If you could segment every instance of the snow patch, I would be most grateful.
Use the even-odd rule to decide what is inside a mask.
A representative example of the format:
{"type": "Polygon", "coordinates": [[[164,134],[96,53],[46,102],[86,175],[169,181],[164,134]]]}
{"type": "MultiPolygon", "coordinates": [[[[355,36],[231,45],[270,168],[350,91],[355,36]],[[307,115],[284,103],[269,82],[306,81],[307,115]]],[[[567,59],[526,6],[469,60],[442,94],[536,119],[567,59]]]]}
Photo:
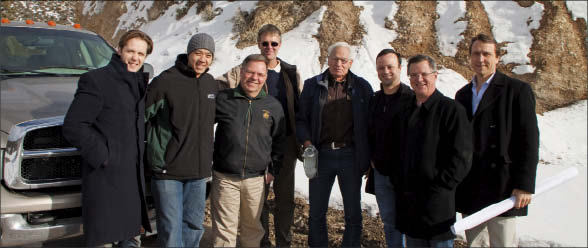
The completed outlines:
{"type": "Polygon", "coordinates": [[[196,6],[192,6],[184,17],[179,20],[175,20],[175,12],[181,5],[174,5],[162,16],[144,26],[142,30],[151,36],[155,44],[153,54],[146,59],[147,62],[153,65],[155,76],[173,65],[178,54],[186,53],[187,43],[192,36],[197,33],[206,33],[212,36],[215,41],[215,50],[213,62],[209,72],[214,76],[218,76],[238,64],[248,55],[252,53],[260,53],[255,45],[241,50],[235,48],[236,41],[231,38],[234,34],[231,32],[233,24],[230,19],[236,14],[238,10],[245,10],[249,11],[256,6],[256,2],[243,1],[227,2],[213,1],[213,9],[218,8],[223,9],[222,13],[211,20],[206,22],[202,20],[201,16],[196,14],[196,6]]]}
{"type": "Polygon", "coordinates": [[[86,1],[85,3],[84,1],[83,15],[90,15],[90,16],[101,12],[104,7],[106,3],[105,1],[86,1]]]}
{"type": "Polygon", "coordinates": [[[371,83],[373,89],[375,90],[379,89],[379,80],[377,76],[375,63],[377,54],[383,49],[388,48],[394,48],[389,44],[399,36],[395,31],[385,28],[384,20],[387,16],[389,20],[395,15],[398,8],[396,3],[382,2],[368,2],[362,1],[353,3],[364,8],[360,15],[360,24],[364,26],[368,34],[378,34],[376,35],[367,35],[363,37],[359,46],[355,47],[356,51],[356,55],[353,62],[351,70],[355,72],[361,71],[369,73],[358,74],[369,82],[371,83]]]}
{"type": "Polygon", "coordinates": [[[134,28],[139,25],[148,21],[148,17],[147,10],[153,5],[153,1],[125,1],[127,12],[123,14],[118,18],[119,22],[113,34],[112,38],[116,37],[119,30],[126,30],[134,28]]]}
{"type": "MultiPolygon", "coordinates": [[[[320,47],[318,41],[313,36],[318,34],[319,27],[327,8],[326,6],[321,6],[320,8],[311,14],[308,18],[303,21],[294,29],[282,35],[282,46],[279,52],[279,57],[284,59],[286,62],[296,64],[300,74],[301,80],[304,80],[320,73],[321,73],[320,63],[318,59],[320,55],[320,47]]],[[[259,51],[256,46],[254,46],[258,53],[259,51]]]]}
{"type": "Polygon", "coordinates": [[[444,95],[450,98],[454,98],[456,92],[464,86],[470,82],[465,79],[462,75],[455,71],[447,68],[443,68],[438,70],[438,78],[436,84],[436,88],[444,95]]]}
{"type": "Polygon", "coordinates": [[[539,28],[544,8],[543,4],[535,2],[531,7],[522,7],[513,1],[482,1],[492,26],[492,31],[495,38],[499,43],[503,42],[507,43],[506,47],[501,48],[508,52],[500,58],[504,64],[514,63],[521,65],[531,64],[528,56],[533,40],[530,30],[539,28]]]}
{"type": "Polygon", "coordinates": [[[588,148],[587,143],[587,114],[588,109],[586,99],[571,106],[547,112],[542,116],[538,114],[538,122],[540,130],[540,156],[543,161],[550,164],[563,164],[570,166],[587,167],[588,148]]]}
{"type": "Polygon", "coordinates": [[[588,21],[587,17],[587,13],[588,3],[585,1],[573,1],[567,0],[566,3],[567,8],[571,13],[574,21],[578,18],[582,18],[586,21],[588,21]]]}
{"type": "Polygon", "coordinates": [[[517,65],[519,66],[515,66],[512,70],[515,74],[521,74],[532,73],[534,72],[536,68],[532,65],[517,65]]]}
{"type": "Polygon", "coordinates": [[[458,50],[457,45],[465,38],[462,34],[465,30],[467,26],[467,21],[458,21],[458,19],[465,17],[466,11],[466,5],[464,1],[439,1],[437,4],[437,13],[439,17],[436,21],[436,27],[438,44],[440,52],[445,56],[455,56],[458,50]]]}

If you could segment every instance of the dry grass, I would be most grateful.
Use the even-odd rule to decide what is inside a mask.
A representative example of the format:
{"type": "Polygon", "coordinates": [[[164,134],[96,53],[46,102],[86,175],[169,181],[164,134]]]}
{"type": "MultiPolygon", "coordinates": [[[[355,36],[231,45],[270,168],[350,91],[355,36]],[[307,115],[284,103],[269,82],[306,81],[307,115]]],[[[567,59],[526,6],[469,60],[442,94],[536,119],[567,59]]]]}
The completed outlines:
{"type": "Polygon", "coordinates": [[[296,27],[301,22],[321,6],[321,2],[315,1],[261,1],[257,3],[257,8],[251,12],[241,11],[236,14],[232,19],[233,23],[233,32],[237,33],[234,39],[238,39],[237,48],[242,48],[257,44],[257,32],[264,24],[274,24],[284,33],[289,31],[296,27]]]}

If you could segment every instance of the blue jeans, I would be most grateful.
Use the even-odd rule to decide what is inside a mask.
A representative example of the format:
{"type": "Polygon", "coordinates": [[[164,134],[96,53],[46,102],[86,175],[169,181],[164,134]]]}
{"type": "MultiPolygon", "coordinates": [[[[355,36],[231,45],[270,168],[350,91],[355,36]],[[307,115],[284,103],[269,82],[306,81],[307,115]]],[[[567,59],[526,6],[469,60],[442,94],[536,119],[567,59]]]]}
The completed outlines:
{"type": "Polygon", "coordinates": [[[418,239],[410,238],[407,234],[406,236],[406,247],[422,247],[443,248],[453,248],[454,243],[454,239],[444,240],[446,241],[436,240],[432,240],[418,239]]]}
{"type": "Polygon", "coordinates": [[[205,214],[206,183],[207,179],[198,179],[181,181],[177,180],[159,180],[152,177],[152,191],[154,198],[156,210],[157,232],[158,245],[168,247],[198,247],[204,231],[203,223],[205,214]]]}
{"type": "Polygon", "coordinates": [[[384,229],[387,247],[403,247],[403,235],[396,228],[396,217],[395,194],[393,186],[388,177],[381,174],[375,168],[374,173],[374,177],[375,193],[378,206],[381,218],[384,225],[384,229]]]}
{"type": "Polygon", "coordinates": [[[309,180],[309,202],[310,206],[309,215],[309,229],[308,244],[312,247],[328,247],[328,241],[326,215],[331,191],[336,176],[338,181],[343,200],[345,220],[345,229],[341,246],[346,247],[354,246],[359,248],[361,241],[362,223],[361,208],[360,204],[361,198],[361,179],[362,175],[354,168],[354,152],[353,148],[342,148],[337,150],[323,149],[319,150],[318,165],[318,176],[309,180]]]}
{"type": "Polygon", "coordinates": [[[135,247],[141,247],[141,235],[137,235],[128,239],[116,242],[113,245],[113,247],[120,247],[124,248],[135,247]]]}

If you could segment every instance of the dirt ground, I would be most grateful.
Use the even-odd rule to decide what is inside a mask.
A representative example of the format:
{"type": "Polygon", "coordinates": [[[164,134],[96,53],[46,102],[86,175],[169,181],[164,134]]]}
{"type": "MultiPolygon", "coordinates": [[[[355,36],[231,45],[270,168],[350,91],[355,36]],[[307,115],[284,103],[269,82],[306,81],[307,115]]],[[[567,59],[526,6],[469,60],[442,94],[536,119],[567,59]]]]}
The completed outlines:
{"type": "MultiPolygon", "coordinates": [[[[301,198],[295,198],[295,205],[294,224],[292,228],[293,236],[292,247],[307,247],[308,224],[308,215],[309,207],[305,200],[301,198]]],[[[382,223],[379,216],[372,217],[365,211],[362,212],[363,218],[362,247],[385,247],[385,240],[382,223]]],[[[342,210],[336,210],[330,208],[327,213],[327,218],[329,238],[329,247],[340,247],[344,230],[344,215],[342,210]]],[[[205,233],[200,243],[200,247],[212,247],[212,237],[211,226],[210,205],[208,200],[207,202],[206,213],[204,225],[205,229],[205,233]]],[[[81,247],[84,245],[82,237],[68,239],[50,242],[42,245],[32,245],[31,247],[37,246],[48,247],[81,247]]],[[[142,247],[158,247],[156,239],[158,235],[151,235],[142,238],[142,247]]],[[[275,244],[273,229],[273,216],[270,212],[270,243],[275,244]]],[[[461,240],[457,240],[453,247],[466,247],[465,243],[461,240]]],[[[274,208],[273,192],[270,192],[269,200],[270,208],[274,208]]],[[[239,240],[236,245],[239,246],[239,240]]]]}
{"type": "MultiPolygon", "coordinates": [[[[295,198],[295,205],[294,224],[292,228],[293,236],[292,247],[307,247],[308,223],[308,216],[309,206],[303,198],[295,198]]],[[[385,247],[385,240],[383,228],[383,224],[378,216],[372,217],[364,210],[362,214],[363,220],[362,247],[385,247]]],[[[329,238],[329,247],[340,247],[344,230],[344,215],[342,210],[337,210],[329,208],[327,215],[327,219],[329,238]]],[[[207,200],[205,223],[204,223],[206,230],[200,244],[201,247],[212,247],[211,221],[210,212],[210,205],[207,200]]],[[[143,239],[143,247],[153,247],[157,246],[155,235],[143,239]]],[[[270,243],[275,244],[273,228],[273,216],[270,212],[270,243]]],[[[270,192],[269,198],[270,208],[273,209],[274,205],[273,196],[273,192],[270,192]]],[[[456,241],[453,247],[466,247],[464,241],[456,241]]]]}

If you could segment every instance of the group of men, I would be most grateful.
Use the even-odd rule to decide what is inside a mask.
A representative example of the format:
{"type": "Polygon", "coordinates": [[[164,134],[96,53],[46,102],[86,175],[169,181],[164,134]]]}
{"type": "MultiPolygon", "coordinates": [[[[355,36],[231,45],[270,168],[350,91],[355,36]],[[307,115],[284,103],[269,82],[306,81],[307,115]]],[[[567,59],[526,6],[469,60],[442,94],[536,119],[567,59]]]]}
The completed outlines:
{"type": "Polygon", "coordinates": [[[392,49],[384,49],[377,55],[376,66],[381,88],[371,100],[369,110],[369,132],[374,190],[384,226],[386,242],[389,247],[407,246],[412,247],[453,247],[454,235],[450,230],[456,219],[456,212],[462,213],[462,217],[466,217],[492,204],[515,195],[516,201],[514,208],[465,232],[468,246],[479,247],[517,247],[515,216],[527,216],[527,207],[534,192],[538,159],[539,133],[535,111],[535,97],[529,84],[507,76],[496,70],[500,58],[498,45],[495,40],[483,33],[472,38],[470,45],[470,65],[474,73],[472,80],[457,92],[454,100],[442,95],[436,88],[438,74],[434,60],[427,55],[416,55],[408,59],[407,72],[412,90],[400,82],[401,64],[401,55],[392,49]]]}
{"type": "Polygon", "coordinates": [[[125,247],[139,246],[141,228],[152,231],[147,216],[144,167],[145,163],[155,205],[159,246],[169,247],[198,247],[204,231],[206,184],[212,175],[210,198],[213,246],[236,246],[238,230],[240,245],[246,247],[271,246],[268,235],[268,193],[271,184],[275,195],[274,220],[275,246],[291,246],[294,217],[294,174],[296,162],[303,149],[312,145],[318,149],[318,174],[309,180],[308,246],[328,246],[326,215],[331,191],[336,177],[343,197],[345,224],[342,246],[360,246],[362,234],[361,195],[362,175],[371,174],[388,246],[419,246],[452,247],[454,235],[450,231],[457,211],[467,215],[513,195],[517,197],[516,209],[465,232],[469,246],[480,246],[489,239],[491,246],[516,246],[514,216],[525,215],[533,192],[538,154],[538,135],[534,95],[529,85],[496,71],[499,55],[496,41],[485,35],[476,35],[470,46],[471,66],[475,73],[472,81],[457,93],[454,101],[436,90],[437,71],[433,58],[418,54],[408,60],[407,72],[411,87],[400,82],[401,55],[392,49],[384,49],[376,57],[376,67],[381,89],[376,94],[366,80],[350,71],[353,62],[351,46],[344,42],[337,42],[328,48],[328,70],[301,83],[298,68],[276,57],[282,44],[280,29],[269,23],[259,30],[257,40],[260,53],[247,56],[242,63],[216,79],[207,72],[214,60],[215,46],[212,36],[202,33],[196,34],[189,40],[186,52],[177,56],[175,64],[148,83],[149,77],[144,71],[143,62],[153,49],[153,43],[147,34],[134,29],[123,35],[108,66],[82,74],[74,99],[64,120],[63,134],[80,152],[83,159],[82,178],[84,232],[88,246],[107,246],[113,243],[125,247]]]}

